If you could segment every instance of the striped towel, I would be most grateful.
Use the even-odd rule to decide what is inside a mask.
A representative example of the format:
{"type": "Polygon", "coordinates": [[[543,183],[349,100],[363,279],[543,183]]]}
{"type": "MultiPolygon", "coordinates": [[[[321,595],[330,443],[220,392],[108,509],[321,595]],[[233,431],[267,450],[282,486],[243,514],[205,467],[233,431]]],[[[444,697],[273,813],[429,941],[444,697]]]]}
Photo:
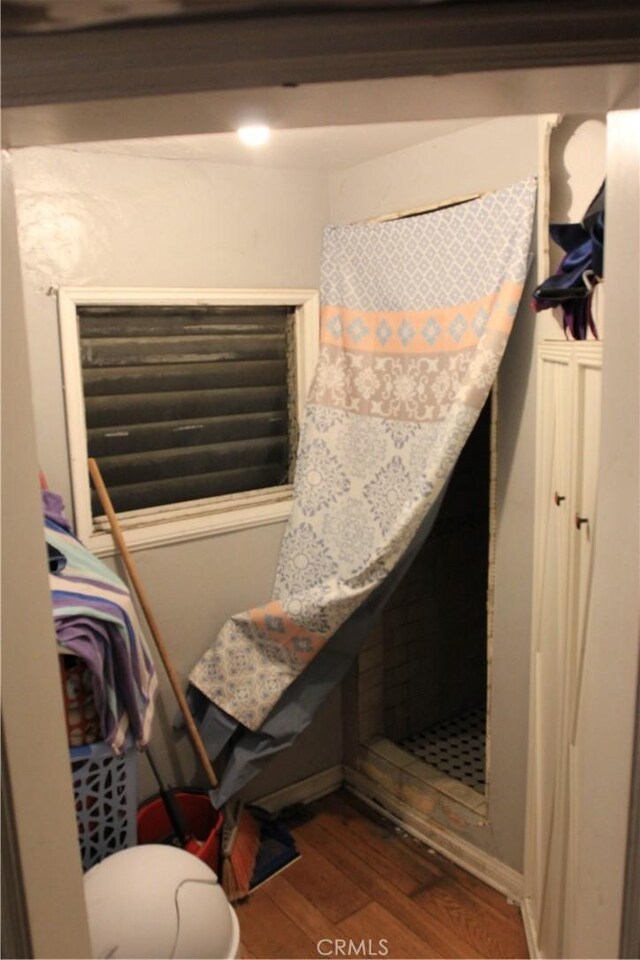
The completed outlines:
{"type": "Polygon", "coordinates": [[[129,591],[120,578],[92,554],[75,538],[63,517],[51,509],[54,494],[45,494],[45,537],[50,558],[50,585],[56,634],[59,644],[86,662],[92,674],[95,701],[101,721],[103,736],[115,754],[120,754],[128,743],[129,732],[139,747],[145,746],[150,737],[157,680],[154,665],[140,627],[129,591]]]}

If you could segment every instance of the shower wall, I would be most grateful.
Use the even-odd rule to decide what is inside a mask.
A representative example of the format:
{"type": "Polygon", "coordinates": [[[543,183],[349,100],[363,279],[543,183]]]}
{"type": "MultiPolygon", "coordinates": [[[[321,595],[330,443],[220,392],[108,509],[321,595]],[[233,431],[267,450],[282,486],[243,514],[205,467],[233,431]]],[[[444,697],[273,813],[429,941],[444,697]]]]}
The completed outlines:
{"type": "Polygon", "coordinates": [[[487,677],[487,603],[489,523],[490,401],[485,407],[460,457],[432,532],[383,614],[381,631],[383,672],[382,693],[382,733],[391,740],[397,741],[486,703],[487,677]]]}
{"type": "Polygon", "coordinates": [[[487,599],[489,532],[490,401],[486,405],[459,458],[434,528],[400,585],[389,600],[379,622],[365,644],[359,658],[357,688],[357,722],[360,744],[382,736],[397,742],[438,722],[485,704],[487,687],[487,599]]]}

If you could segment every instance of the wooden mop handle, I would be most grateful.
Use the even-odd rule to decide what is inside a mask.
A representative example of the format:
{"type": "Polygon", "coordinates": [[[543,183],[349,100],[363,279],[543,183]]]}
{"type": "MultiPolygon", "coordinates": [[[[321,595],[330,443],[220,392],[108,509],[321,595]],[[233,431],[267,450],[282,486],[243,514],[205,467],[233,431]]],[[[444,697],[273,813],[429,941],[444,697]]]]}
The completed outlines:
{"type": "Polygon", "coordinates": [[[180,682],[163,640],[156,620],[125,540],[110,498],[97,463],[94,458],[88,460],[89,472],[105,513],[109,521],[113,537],[119,550],[143,611],[177,701],[183,714],[191,742],[211,786],[216,788],[218,781],[215,773],[181,687],[180,682]]]}

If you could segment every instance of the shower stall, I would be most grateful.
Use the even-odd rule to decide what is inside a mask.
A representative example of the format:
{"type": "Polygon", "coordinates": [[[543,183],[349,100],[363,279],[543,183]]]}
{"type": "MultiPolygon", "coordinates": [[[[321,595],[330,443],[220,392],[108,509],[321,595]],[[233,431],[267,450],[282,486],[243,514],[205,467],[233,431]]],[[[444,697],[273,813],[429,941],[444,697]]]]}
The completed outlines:
{"type": "Polygon", "coordinates": [[[361,792],[367,792],[367,783],[382,792],[384,806],[393,807],[392,801],[440,821],[446,827],[479,826],[487,812],[487,710],[490,686],[491,595],[495,484],[495,403],[491,394],[457,462],[433,530],[385,608],[378,625],[360,655],[357,678],[352,676],[345,728],[347,743],[347,780],[361,792]]]}
{"type": "Polygon", "coordinates": [[[485,785],[485,727],[487,692],[487,614],[489,535],[490,430],[490,404],[486,406],[459,459],[434,528],[399,590],[390,602],[383,617],[383,734],[403,749],[448,775],[483,793],[485,785]]]}

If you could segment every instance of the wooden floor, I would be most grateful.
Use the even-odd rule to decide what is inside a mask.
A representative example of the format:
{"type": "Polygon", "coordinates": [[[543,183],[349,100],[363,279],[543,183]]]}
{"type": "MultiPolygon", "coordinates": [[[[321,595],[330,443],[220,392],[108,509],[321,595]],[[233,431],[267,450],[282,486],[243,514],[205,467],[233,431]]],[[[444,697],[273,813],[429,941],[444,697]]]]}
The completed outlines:
{"type": "Polygon", "coordinates": [[[509,904],[505,897],[420,843],[404,835],[346,793],[339,792],[312,804],[313,819],[292,829],[302,858],[270,881],[237,908],[241,931],[243,958],[305,958],[358,956],[362,958],[528,958],[528,953],[518,907],[509,904]]]}

